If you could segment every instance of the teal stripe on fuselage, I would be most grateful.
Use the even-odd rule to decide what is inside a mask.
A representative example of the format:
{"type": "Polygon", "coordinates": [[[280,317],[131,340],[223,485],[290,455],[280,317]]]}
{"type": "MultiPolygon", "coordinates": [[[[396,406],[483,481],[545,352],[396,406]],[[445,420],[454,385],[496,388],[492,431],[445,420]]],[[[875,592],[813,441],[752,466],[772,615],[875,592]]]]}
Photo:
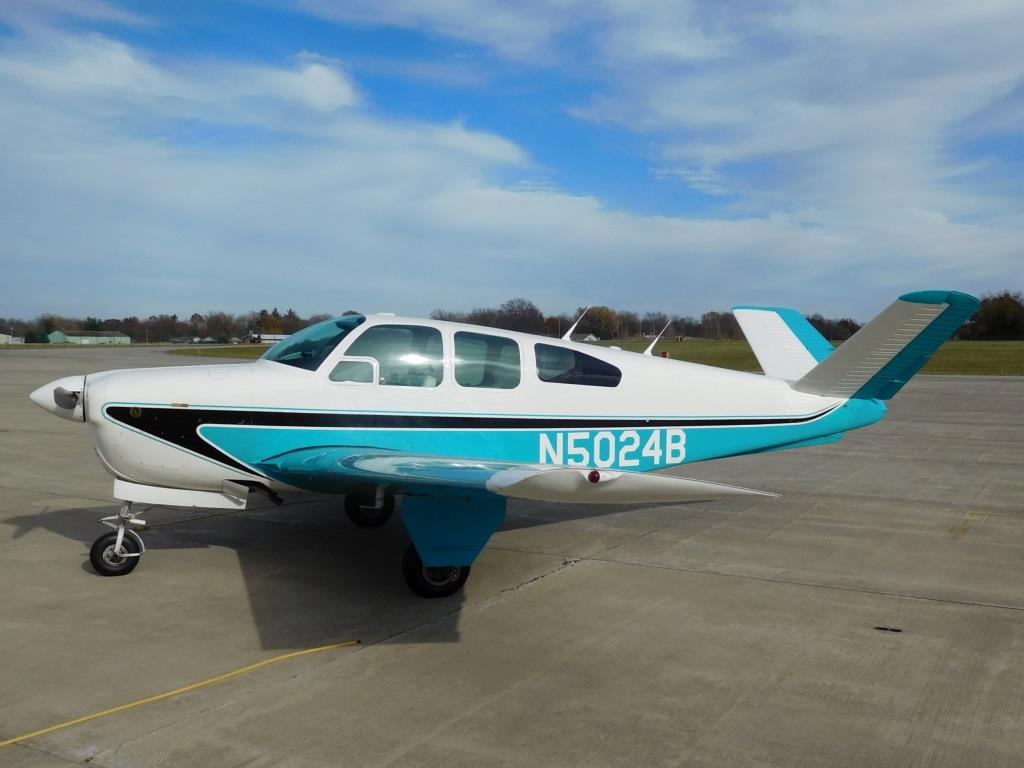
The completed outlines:
{"type": "Polygon", "coordinates": [[[759,451],[805,441],[869,425],[884,416],[885,405],[876,400],[852,400],[819,419],[805,423],[755,426],[707,426],[682,428],[685,439],[682,462],[674,459],[680,454],[678,442],[670,447],[668,429],[512,430],[486,429],[375,429],[241,426],[209,424],[199,427],[200,434],[221,450],[250,466],[280,454],[312,446],[362,446],[412,454],[521,463],[566,463],[643,472],[674,464],[694,462],[759,451]]]}

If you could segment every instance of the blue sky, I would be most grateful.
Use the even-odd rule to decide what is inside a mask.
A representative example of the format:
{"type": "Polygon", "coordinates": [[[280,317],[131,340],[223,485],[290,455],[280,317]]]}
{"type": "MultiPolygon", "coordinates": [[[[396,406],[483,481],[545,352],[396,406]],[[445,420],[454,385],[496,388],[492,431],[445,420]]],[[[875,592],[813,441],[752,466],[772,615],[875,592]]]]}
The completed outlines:
{"type": "Polygon", "coordinates": [[[0,16],[0,317],[45,313],[117,315],[280,306],[305,314],[358,309],[423,314],[437,307],[468,309],[526,295],[550,313],[592,303],[693,315],[739,303],[768,303],[866,319],[903,291],[945,287],[976,292],[1022,287],[1024,260],[1024,57],[1018,55],[1024,8],[1019,2],[784,3],[612,0],[541,2],[259,0],[252,2],[108,2],[104,0],[4,0],[0,16]]]}

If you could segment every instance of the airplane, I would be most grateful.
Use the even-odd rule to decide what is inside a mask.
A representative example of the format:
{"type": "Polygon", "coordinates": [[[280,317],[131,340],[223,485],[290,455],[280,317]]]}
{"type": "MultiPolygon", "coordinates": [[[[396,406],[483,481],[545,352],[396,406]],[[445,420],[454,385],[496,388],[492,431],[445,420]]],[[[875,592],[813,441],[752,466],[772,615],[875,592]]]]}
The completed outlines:
{"type": "Polygon", "coordinates": [[[401,515],[411,541],[401,561],[407,587],[422,597],[451,596],[465,585],[471,566],[504,519],[509,498],[587,504],[709,501],[777,494],[666,474],[660,470],[709,459],[833,443],[847,432],[880,421],[890,400],[981,303],[961,292],[932,290],[905,294],[836,349],[797,310],[744,305],[733,310],[764,374],[734,371],[582,343],[465,324],[381,314],[351,314],[312,325],[277,343],[253,363],[122,370],[61,378],[32,391],[30,400],[56,416],[88,424],[99,461],[113,478],[113,496],[124,503],[118,514],[99,521],[112,529],[92,544],[89,561],[104,577],[130,574],[145,550],[133,504],[242,510],[260,492],[278,503],[289,492],[344,493],[344,511],[356,526],[375,527],[387,522],[401,496],[401,515]]]}

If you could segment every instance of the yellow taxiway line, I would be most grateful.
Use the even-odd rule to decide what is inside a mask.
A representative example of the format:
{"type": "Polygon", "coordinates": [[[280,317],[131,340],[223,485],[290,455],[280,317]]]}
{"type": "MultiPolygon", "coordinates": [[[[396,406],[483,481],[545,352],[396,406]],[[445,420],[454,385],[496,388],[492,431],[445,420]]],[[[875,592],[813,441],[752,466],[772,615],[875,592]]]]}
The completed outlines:
{"type": "Polygon", "coordinates": [[[285,653],[229,672],[205,679],[195,683],[73,719],[20,735],[0,742],[0,748],[8,746],[83,723],[114,714],[143,705],[163,700],[218,683],[279,662],[307,655],[359,645],[360,640],[351,640],[285,653]]]}

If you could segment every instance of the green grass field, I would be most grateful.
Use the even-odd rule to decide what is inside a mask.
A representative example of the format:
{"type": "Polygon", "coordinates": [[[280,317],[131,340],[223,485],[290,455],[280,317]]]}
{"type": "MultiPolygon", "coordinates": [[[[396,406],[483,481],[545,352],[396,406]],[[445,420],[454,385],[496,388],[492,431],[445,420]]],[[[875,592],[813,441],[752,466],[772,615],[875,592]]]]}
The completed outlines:
{"type": "Polygon", "coordinates": [[[951,341],[942,347],[924,368],[924,373],[947,374],[1008,375],[1024,375],[1024,341],[951,341]]]}
{"type": "MultiPolygon", "coordinates": [[[[952,341],[946,343],[928,363],[922,372],[934,374],[992,375],[1024,375],[1024,341],[952,341]]],[[[668,340],[659,342],[654,353],[667,352],[674,359],[745,371],[761,371],[747,341],[723,341],[693,339],[681,342],[668,340]]],[[[228,347],[186,347],[170,350],[171,354],[200,356],[205,357],[255,359],[264,353],[268,347],[264,345],[237,345],[228,347]]],[[[650,341],[639,339],[621,341],[601,342],[605,346],[619,346],[624,349],[641,352],[650,341]]]]}
{"type": "MultiPolygon", "coordinates": [[[[943,345],[921,372],[932,374],[991,375],[1024,375],[1024,341],[950,341],[943,345]]],[[[721,341],[694,339],[682,342],[668,341],[659,342],[655,349],[655,354],[666,352],[675,359],[746,371],[761,371],[747,341],[721,341]]],[[[616,345],[629,350],[642,351],[649,342],[642,340],[630,340],[617,343],[608,341],[605,345],[616,345]]]]}

